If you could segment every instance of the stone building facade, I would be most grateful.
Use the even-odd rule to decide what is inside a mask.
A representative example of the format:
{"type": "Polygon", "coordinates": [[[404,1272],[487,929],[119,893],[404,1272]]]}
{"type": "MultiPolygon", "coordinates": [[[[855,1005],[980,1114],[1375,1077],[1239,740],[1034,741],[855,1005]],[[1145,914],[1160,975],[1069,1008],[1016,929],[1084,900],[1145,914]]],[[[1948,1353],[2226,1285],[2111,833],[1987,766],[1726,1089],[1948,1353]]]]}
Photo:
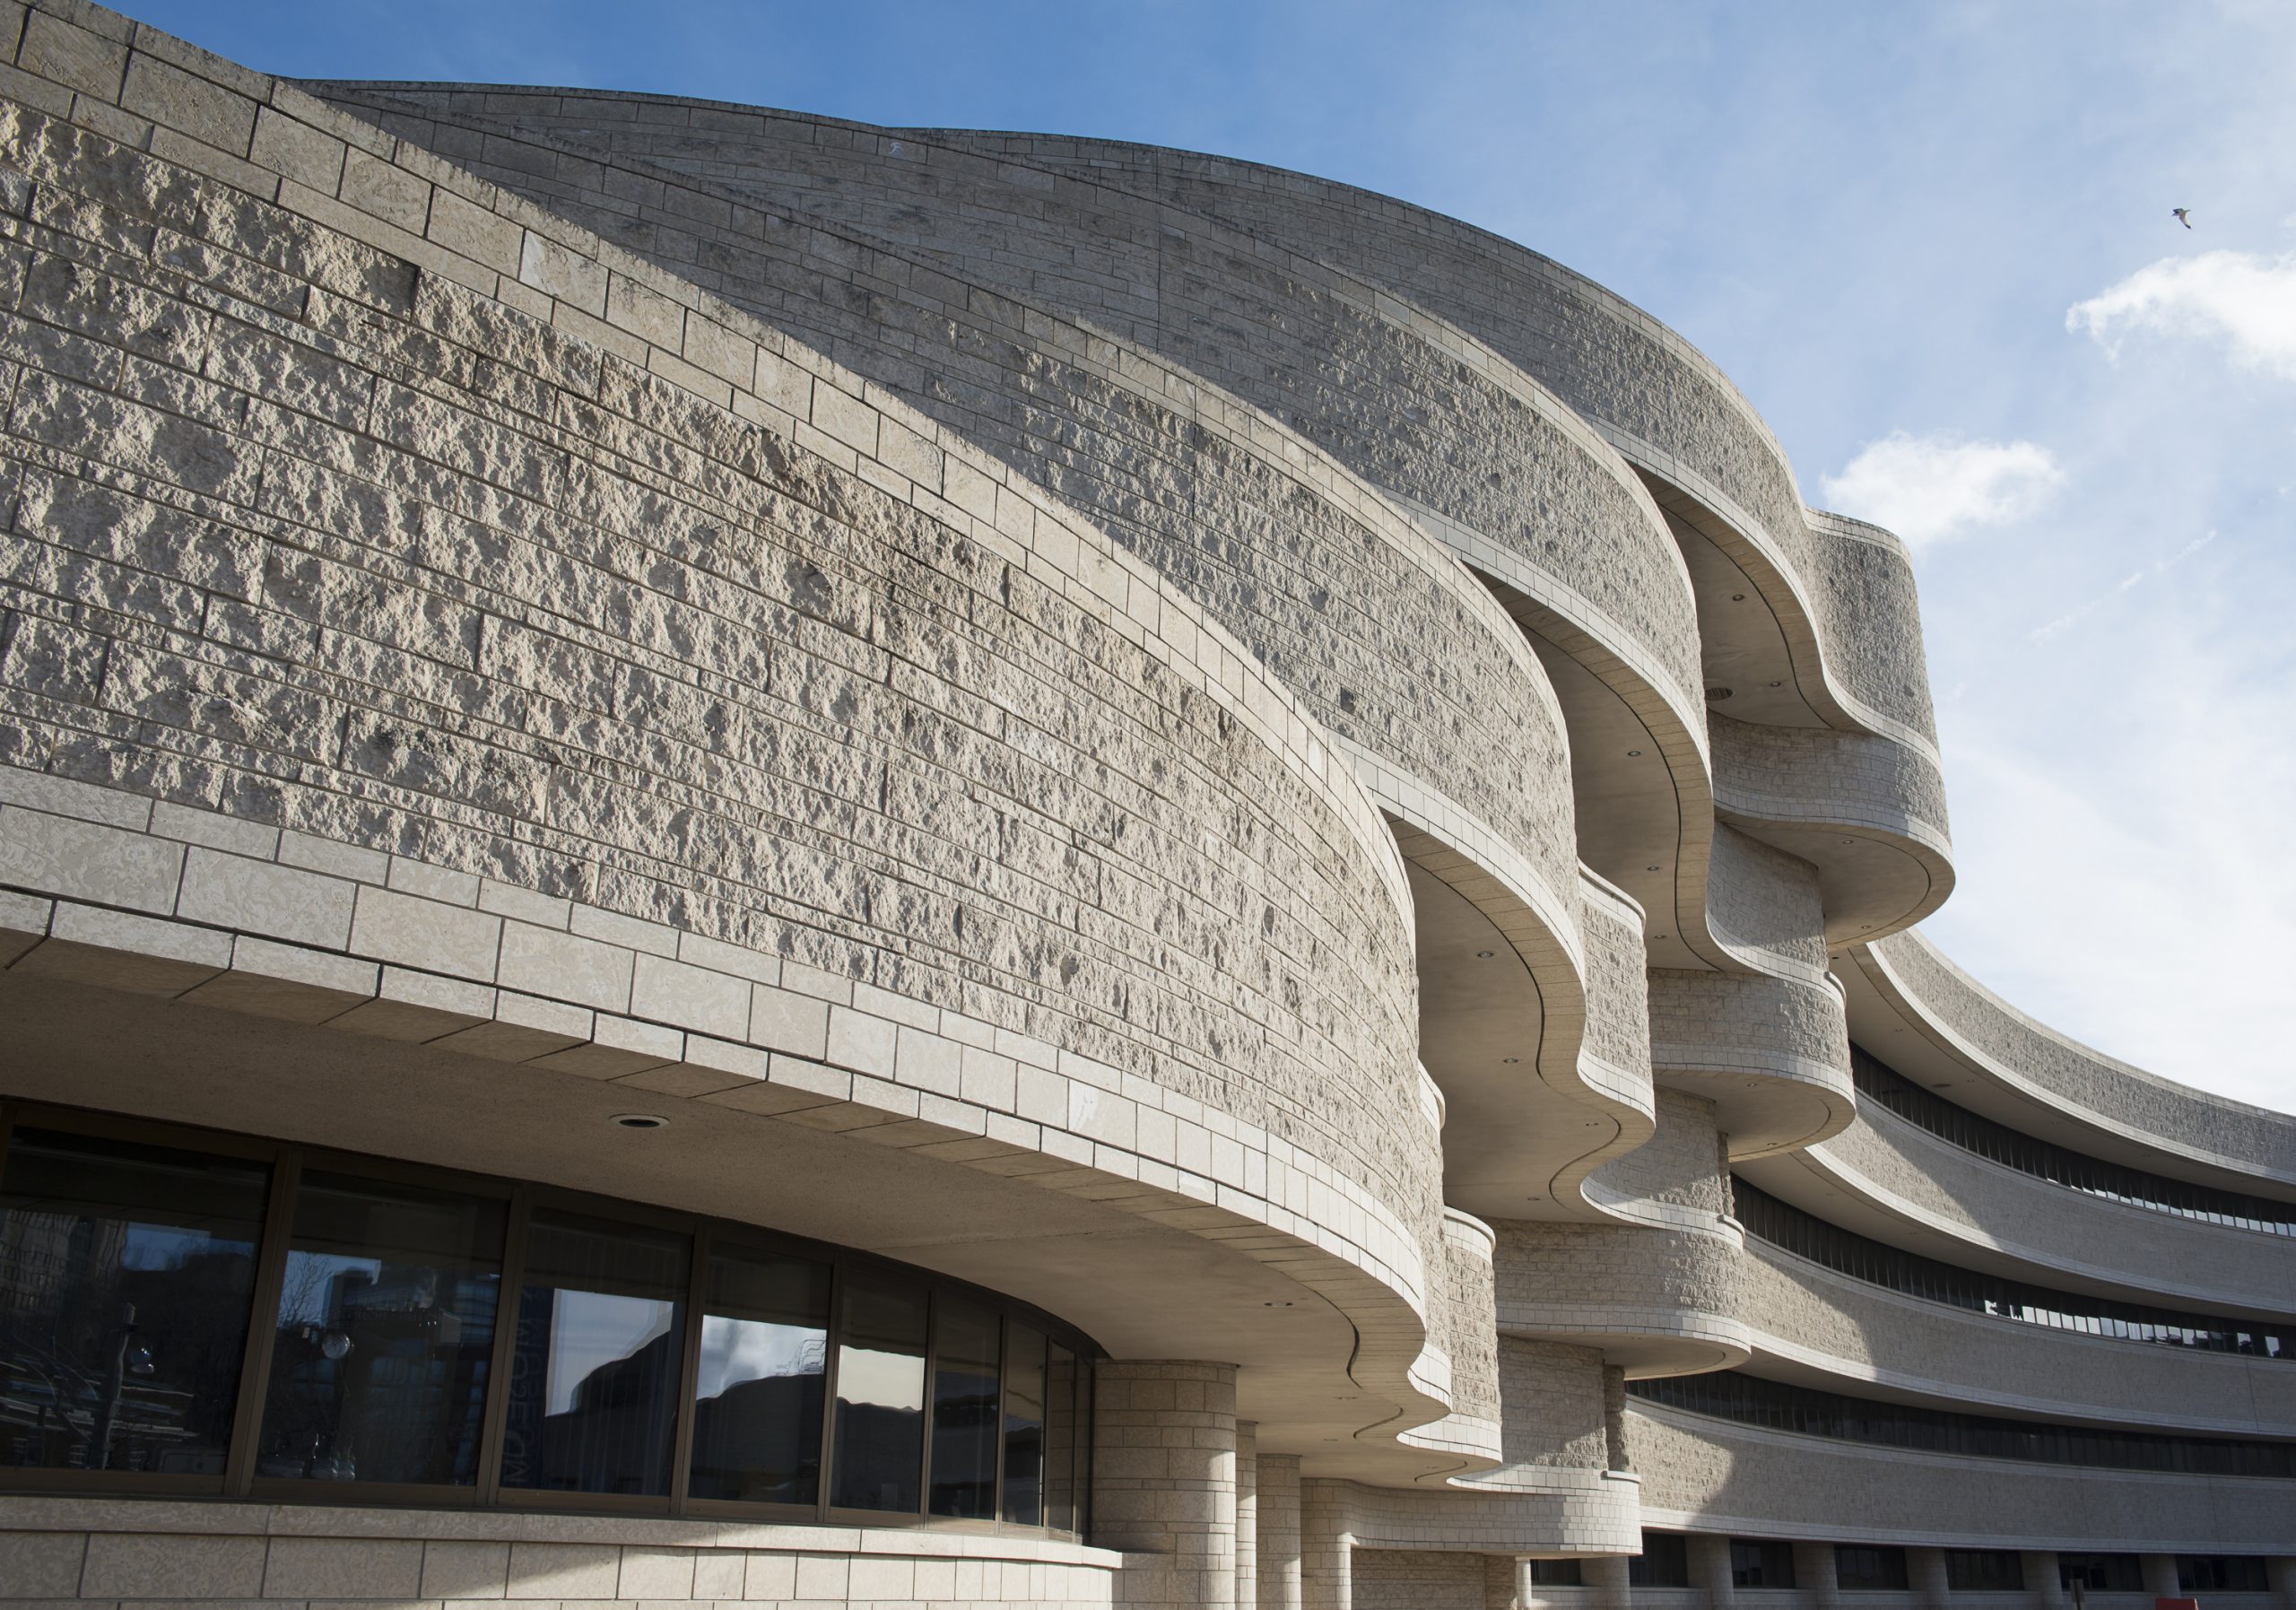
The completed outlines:
{"type": "Polygon", "coordinates": [[[2068,1040],[1987,992],[1918,936],[1954,877],[1910,566],[1888,532],[1804,507],[1779,446],[1727,379],[1652,318],[1534,253],[1401,202],[1247,163],[1091,140],[888,128],[662,97],[428,84],[280,83],[78,0],[0,7],[0,1604],[1236,1606],[1269,1610],[2034,1606],[2176,1595],[2296,1607],[2296,1120],[2179,1087],[2068,1040]]]}

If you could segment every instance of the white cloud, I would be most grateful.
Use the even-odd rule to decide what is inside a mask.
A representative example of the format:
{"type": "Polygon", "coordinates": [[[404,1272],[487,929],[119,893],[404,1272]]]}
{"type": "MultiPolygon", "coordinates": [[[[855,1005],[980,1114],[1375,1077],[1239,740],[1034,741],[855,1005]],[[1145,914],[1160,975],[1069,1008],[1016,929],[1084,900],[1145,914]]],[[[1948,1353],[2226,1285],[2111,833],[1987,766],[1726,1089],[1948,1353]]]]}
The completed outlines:
{"type": "Polygon", "coordinates": [[[2051,453],[2031,441],[1967,441],[1944,432],[1918,436],[1900,431],[1865,446],[1839,475],[1823,478],[1822,491],[1830,507],[1892,529],[1914,547],[1945,541],[1981,528],[2012,523],[2035,512],[2064,477],[2051,453]]]}
{"type": "Polygon", "coordinates": [[[2124,329],[2222,343],[2237,364],[2296,380],[2296,251],[2272,259],[2260,254],[2219,250],[2159,260],[2067,311],[2066,328],[2076,333],[2084,329],[2109,352],[2118,352],[2118,334],[2124,329]]]}

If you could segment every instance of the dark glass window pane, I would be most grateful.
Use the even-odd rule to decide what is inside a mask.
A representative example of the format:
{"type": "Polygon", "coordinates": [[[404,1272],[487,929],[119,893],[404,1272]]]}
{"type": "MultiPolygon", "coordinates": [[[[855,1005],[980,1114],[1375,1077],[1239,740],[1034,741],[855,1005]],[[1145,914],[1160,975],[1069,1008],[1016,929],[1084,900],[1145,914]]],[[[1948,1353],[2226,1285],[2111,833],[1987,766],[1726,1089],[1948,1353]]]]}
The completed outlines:
{"type": "Polygon", "coordinates": [[[1095,1389],[1095,1361],[1080,1353],[1076,1379],[1075,1410],[1076,1428],[1075,1500],[1073,1528],[1079,1536],[1089,1536],[1092,1524],[1095,1389]]]}
{"type": "Polygon", "coordinates": [[[1535,1559],[1530,1562],[1530,1577],[1532,1585],[1544,1587],[1578,1588],[1584,1585],[1581,1562],[1577,1559],[1535,1559]]]}
{"type": "Polygon", "coordinates": [[[1080,1425],[1077,1415],[1080,1361],[1071,1350],[1056,1343],[1049,1347],[1047,1382],[1046,1463],[1044,1525],[1065,1532],[1076,1530],[1075,1507],[1080,1425]]]}
{"type": "Polygon", "coordinates": [[[1734,1586],[1747,1588],[1789,1589],[1796,1587],[1791,1544],[1766,1540],[1732,1539],[1729,1544],[1734,1586]]]}
{"type": "Polygon", "coordinates": [[[688,1237],[549,1211],[534,1214],[517,1311],[502,1474],[505,1487],[630,1495],[666,1495],[682,1368],[683,1310],[691,1251],[688,1237]]]}
{"type": "Polygon", "coordinates": [[[1900,1546],[1837,1545],[1835,1550],[1838,1586],[1844,1589],[1865,1591],[1905,1589],[1908,1585],[1908,1566],[1906,1553],[1900,1546]]]}
{"type": "Polygon", "coordinates": [[[810,1505],[818,1501],[831,1279],[830,1266],[801,1258],[721,1247],[713,1252],[706,1276],[690,1491],[697,1498],[810,1505]]]}
{"type": "Polygon", "coordinates": [[[2088,1592],[2141,1592],[2143,1588],[2141,1563],[2136,1554],[2111,1553],[2070,1553],[2058,1554],[2060,1586],[2068,1592],[2077,1582],[2088,1592]]]}
{"type": "Polygon", "coordinates": [[[1041,1332],[1016,1324],[1010,1328],[1006,1375],[1004,1416],[1004,1465],[1003,1515],[1005,1521],[1031,1525],[1041,1524],[1044,1447],[1047,1341],[1041,1332]]]}
{"type": "Polygon", "coordinates": [[[1687,1545],[1685,1537],[1679,1534],[1644,1531],[1640,1536],[1641,1553],[1629,1558],[1630,1587],[1683,1588],[1689,1586],[1687,1545]]]}
{"type": "Polygon", "coordinates": [[[13,1134],[0,1185],[0,1466],[220,1476],[224,1465],[244,1355],[268,1171],[259,1163],[167,1148],[22,1127],[13,1134]]]}
{"type": "Polygon", "coordinates": [[[2270,1590],[2266,1559],[2262,1556],[2178,1556],[2179,1590],[2185,1594],[2261,1593],[2270,1590]]]}
{"type": "Polygon", "coordinates": [[[935,1515],[974,1519],[994,1519],[998,1428],[1001,1325],[997,1314],[961,1300],[944,1300],[937,1306],[930,1510],[935,1515]]]}
{"type": "Polygon", "coordinates": [[[926,1300],[922,1290],[896,1276],[857,1267],[846,1275],[839,1338],[836,1442],[832,1470],[832,1503],[838,1507],[914,1513],[920,1510],[923,1451],[926,1300]]]}
{"type": "Polygon", "coordinates": [[[1945,1562],[1948,1588],[1953,1591],[1987,1592],[1992,1591],[2022,1592],[2025,1586],[2022,1557],[2017,1552],[2002,1550],[1946,1550],[1945,1562]]]}
{"type": "Polygon", "coordinates": [[[315,1171],[299,1182],[256,1469],[258,1476],[468,1486],[476,1481],[481,1426],[498,1309],[506,1203],[315,1171]]]}

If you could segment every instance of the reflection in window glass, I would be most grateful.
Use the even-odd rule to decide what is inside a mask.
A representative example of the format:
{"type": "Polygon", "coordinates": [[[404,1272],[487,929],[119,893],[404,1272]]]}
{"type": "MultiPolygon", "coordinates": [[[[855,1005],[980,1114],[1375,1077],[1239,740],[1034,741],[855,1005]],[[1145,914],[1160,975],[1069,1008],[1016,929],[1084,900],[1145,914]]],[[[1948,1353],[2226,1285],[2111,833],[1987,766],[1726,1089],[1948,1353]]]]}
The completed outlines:
{"type": "Polygon", "coordinates": [[[2061,1553],[2057,1556],[2061,1587],[2068,1595],[2077,1583],[2086,1592],[2141,1592],[2144,1585],[2140,1558],[2133,1553],[2061,1553]]]}
{"type": "Polygon", "coordinates": [[[1019,1524],[1041,1525],[1047,1351],[1047,1342],[1042,1333],[1015,1323],[1011,1328],[1007,1361],[1004,1423],[1004,1519],[1019,1524]]]}
{"type": "Polygon", "coordinates": [[[1909,1586],[1909,1564],[1904,1548],[1893,1546],[1837,1545],[1834,1550],[1838,1587],[1843,1589],[1859,1591],[1902,1591],[1909,1586]]]}
{"type": "Polygon", "coordinates": [[[517,1320],[502,1473],[505,1487],[628,1495],[666,1495],[682,1367],[683,1310],[689,1267],[689,1241],[685,1237],[539,1209],[533,1215],[517,1320]]]}
{"type": "Polygon", "coordinates": [[[812,1260],[728,1248],[714,1250],[707,1268],[689,1492],[696,1498],[811,1505],[818,1500],[831,1275],[830,1266],[812,1260]]]}
{"type": "Polygon", "coordinates": [[[300,1181],[277,1318],[256,1474],[263,1477],[472,1486],[476,1481],[480,1435],[499,1298],[506,1203],[344,1175],[308,1171],[300,1181]]]}
{"type": "Polygon", "coordinates": [[[1630,1588],[1688,1588],[1690,1583],[1686,1537],[1683,1534],[1645,1531],[1640,1534],[1640,1553],[1628,1559],[1630,1588]]]}
{"type": "Polygon", "coordinates": [[[220,1476],[224,1466],[247,1336],[267,1169],[253,1162],[24,1127],[13,1132],[0,1183],[0,1466],[220,1476]]]}
{"type": "Polygon", "coordinates": [[[2021,1554],[2013,1551],[1990,1550],[1945,1550],[1944,1560],[1948,1587],[1951,1591],[1987,1591],[2022,1592],[2025,1585],[2021,1554]]]}
{"type": "Polygon", "coordinates": [[[995,1519],[1001,1325],[997,1314],[961,1300],[944,1299],[937,1309],[932,1454],[931,1513],[967,1519],[995,1519]]]}
{"type": "Polygon", "coordinates": [[[1075,1495],[1083,1475],[1078,1468],[1082,1453],[1079,1411],[1082,1381],[1078,1360],[1071,1350],[1056,1343],[1049,1346],[1047,1377],[1047,1414],[1045,1435],[1045,1499],[1043,1525],[1061,1530],[1075,1530],[1075,1495]]]}
{"type": "Polygon", "coordinates": [[[1733,1538],[1729,1546],[1734,1587],[1758,1589],[1791,1589],[1796,1586],[1791,1544],[1770,1540],[1733,1538]]]}
{"type": "Polygon", "coordinates": [[[839,1508],[915,1512],[920,1508],[923,1451],[926,1302],[923,1292],[897,1277],[855,1266],[846,1274],[839,1349],[838,1403],[832,1501],[839,1508]]]}
{"type": "Polygon", "coordinates": [[[2215,1593],[2263,1593],[2270,1590],[2268,1565],[2265,1556],[2177,1556],[2179,1588],[2184,1594],[2215,1593]]]}

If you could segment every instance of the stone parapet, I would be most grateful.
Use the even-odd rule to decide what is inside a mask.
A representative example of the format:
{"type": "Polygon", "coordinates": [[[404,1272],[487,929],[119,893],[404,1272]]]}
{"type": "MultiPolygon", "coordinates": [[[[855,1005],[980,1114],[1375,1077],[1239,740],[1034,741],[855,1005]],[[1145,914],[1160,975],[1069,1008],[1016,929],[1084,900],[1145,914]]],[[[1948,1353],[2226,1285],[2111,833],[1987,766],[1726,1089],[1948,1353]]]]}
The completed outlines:
{"type": "Polygon", "coordinates": [[[1872,1102],[1850,1128],[1803,1153],[1760,1162],[1747,1171],[1756,1182],[1790,1199],[1814,1190],[1839,1193],[1848,1203],[1833,1213],[1868,1232],[1931,1256],[2032,1281],[2210,1313],[2283,1317],[2296,1313],[2296,1239],[2117,1203],[1995,1162],[1961,1149],[1872,1102]]]}
{"type": "Polygon", "coordinates": [[[2031,1464],[2005,1459],[1954,1457],[1773,1432],[1641,1403],[1629,1414],[1629,1438],[1643,1480],[1644,1519],[1651,1525],[1801,1540],[2003,1549],[2030,1548],[2211,1553],[2269,1548],[2286,1511],[2285,1481],[2031,1464]]]}
{"type": "Polygon", "coordinates": [[[1955,1064],[2001,1087],[2001,1095],[1988,1101],[1981,1090],[1970,1102],[2044,1134],[2062,1132],[2066,1144],[2122,1158],[2136,1165],[2241,1189],[2251,1180],[2279,1195],[2296,1185],[2296,1118],[2168,1081],[2086,1046],[2038,1022],[1971,979],[1918,932],[1862,946],[1852,953],[1853,963],[1907,1025],[1935,1043],[1955,1064]]]}
{"type": "Polygon", "coordinates": [[[1833,1378],[1837,1389],[1867,1397],[1870,1385],[1909,1393],[1963,1411],[2183,1430],[2211,1436],[2296,1437],[2296,1370],[2277,1359],[2110,1338],[2031,1324],[2012,1324],[1987,1314],[1906,1296],[1849,1277],[1750,1237],[1741,1275],[1742,1312],[1755,1354],[1833,1378]]]}
{"type": "Polygon", "coordinates": [[[428,1607],[477,1601],[646,1601],[666,1604],[933,1603],[965,1607],[1023,1604],[1048,1610],[1103,1610],[1111,1606],[1124,1557],[1111,1550],[1052,1541],[884,1529],[278,1505],[222,1505],[117,1500],[0,1497],[0,1600],[116,1607],[157,1601],[248,1602],[292,1608],[382,1602],[428,1607]]]}

